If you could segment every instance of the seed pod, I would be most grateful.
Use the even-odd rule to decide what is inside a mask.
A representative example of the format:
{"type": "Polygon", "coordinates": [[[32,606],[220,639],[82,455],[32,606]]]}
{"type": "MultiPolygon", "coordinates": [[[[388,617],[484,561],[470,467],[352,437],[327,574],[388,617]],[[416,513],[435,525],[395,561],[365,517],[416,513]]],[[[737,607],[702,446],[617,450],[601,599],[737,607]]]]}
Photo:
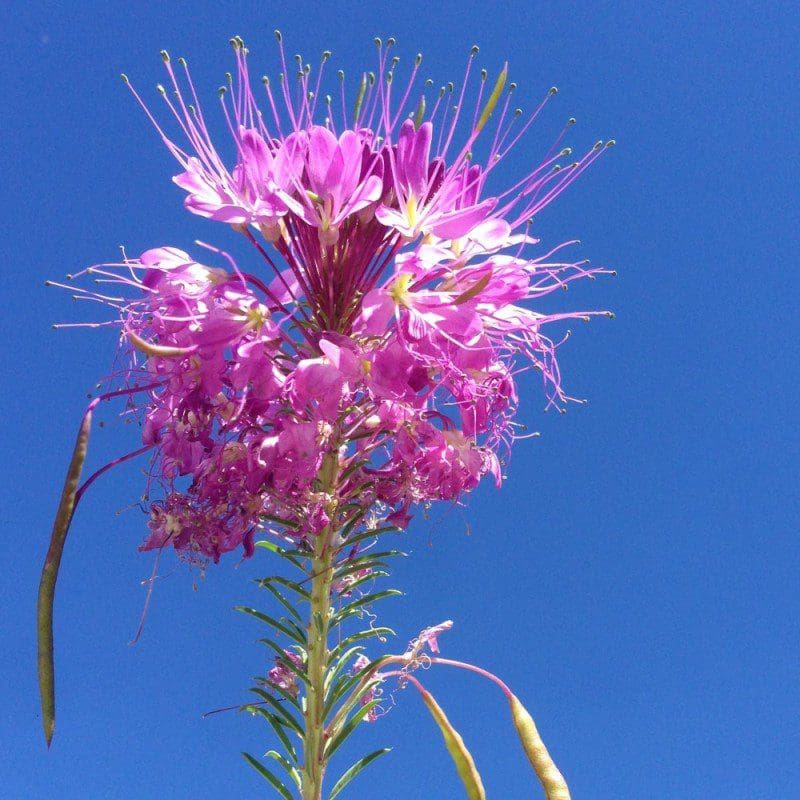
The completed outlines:
{"type": "Polygon", "coordinates": [[[453,727],[441,708],[430,693],[418,686],[422,698],[440,729],[444,738],[446,746],[455,764],[466,790],[469,800],[486,800],[486,796],[482,781],[471,755],[467,749],[461,736],[453,727]]]}
{"type": "Polygon", "coordinates": [[[539,734],[533,719],[518,699],[513,693],[509,698],[513,722],[521,741],[524,750],[532,766],[544,789],[547,800],[570,800],[570,794],[565,780],[550,756],[539,734]]]}

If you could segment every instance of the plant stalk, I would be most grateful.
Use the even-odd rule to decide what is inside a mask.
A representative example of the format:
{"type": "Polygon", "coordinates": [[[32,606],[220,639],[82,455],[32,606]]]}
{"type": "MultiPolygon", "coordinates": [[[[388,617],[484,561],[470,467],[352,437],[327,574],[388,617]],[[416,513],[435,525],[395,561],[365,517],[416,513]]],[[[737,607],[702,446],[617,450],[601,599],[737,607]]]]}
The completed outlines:
{"type": "MultiPolygon", "coordinates": [[[[325,680],[330,652],[328,648],[329,623],[331,615],[331,592],[336,555],[335,538],[338,531],[333,521],[317,536],[311,561],[312,573],[311,600],[307,630],[308,644],[307,676],[308,681],[304,719],[305,730],[304,749],[304,762],[302,772],[302,800],[322,800],[322,785],[326,767],[324,730],[325,726],[325,680]]],[[[336,520],[336,503],[335,490],[338,474],[338,460],[334,452],[326,458],[320,471],[321,489],[332,497],[326,512],[331,520],[336,520]]]]}

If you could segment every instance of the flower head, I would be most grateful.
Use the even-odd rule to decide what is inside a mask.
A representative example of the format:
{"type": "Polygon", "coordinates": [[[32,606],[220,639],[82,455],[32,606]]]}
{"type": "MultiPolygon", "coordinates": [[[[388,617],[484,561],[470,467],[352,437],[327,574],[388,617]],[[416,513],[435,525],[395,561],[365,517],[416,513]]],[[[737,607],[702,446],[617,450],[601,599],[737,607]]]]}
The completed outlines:
{"type": "MultiPolygon", "coordinates": [[[[405,87],[399,89],[392,40],[379,46],[378,71],[362,76],[352,112],[341,72],[341,104],[319,93],[327,52],[317,75],[300,61],[296,96],[281,46],[282,75],[276,86],[264,78],[259,101],[249,75],[248,50],[238,37],[232,41],[237,70],[220,92],[221,109],[234,144],[232,159],[221,156],[185,62],[163,57],[171,91],[160,90],[177,130],[169,135],[133,90],[181,168],[174,178],[191,213],[230,225],[247,239],[253,251],[246,264],[208,246],[216,265],[206,266],[178,248],[163,247],[92,270],[125,289],[123,298],[101,298],[119,308],[126,366],[117,373],[143,426],[143,443],[154,451],[153,479],[165,486],[164,499],[152,502],[146,550],[170,545],[189,560],[215,559],[241,545],[249,555],[257,531],[269,531],[306,546],[330,526],[342,531],[378,507],[389,524],[407,525],[414,505],[439,500],[457,503],[487,475],[499,486],[502,464],[517,435],[514,420],[521,372],[539,369],[550,406],[566,402],[556,358],[557,344],[544,333],[549,324],[601,312],[548,313],[527,305],[579,278],[604,272],[560,255],[566,244],[541,253],[529,222],[604,152],[600,145],[563,169],[555,162],[570,152],[555,146],[509,188],[495,187],[493,172],[539,115],[544,101],[527,117],[510,106],[514,84],[506,85],[506,67],[492,85],[485,73],[470,79],[477,48],[472,49],[461,89],[444,87],[429,112],[425,96],[430,84],[417,88],[422,57],[416,59],[405,87]]],[[[435,651],[440,625],[418,639],[435,651]]]]}

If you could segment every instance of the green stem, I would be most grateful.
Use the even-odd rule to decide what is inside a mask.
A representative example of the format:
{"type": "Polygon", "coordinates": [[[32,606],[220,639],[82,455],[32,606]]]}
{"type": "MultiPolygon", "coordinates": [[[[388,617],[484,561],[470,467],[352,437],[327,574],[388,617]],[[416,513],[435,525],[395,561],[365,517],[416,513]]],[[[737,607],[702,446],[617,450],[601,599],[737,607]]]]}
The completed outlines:
{"type": "MultiPolygon", "coordinates": [[[[308,643],[307,675],[308,681],[305,713],[304,762],[302,772],[302,800],[322,800],[322,786],[326,765],[324,753],[325,707],[325,679],[330,652],[328,648],[329,623],[331,615],[331,588],[333,579],[335,552],[334,540],[337,531],[333,522],[317,536],[312,557],[312,579],[310,613],[307,629],[308,643]]],[[[319,473],[323,491],[333,496],[338,474],[337,459],[335,455],[329,455],[319,473]]],[[[336,502],[335,496],[326,512],[333,521],[336,517],[336,502]]]]}

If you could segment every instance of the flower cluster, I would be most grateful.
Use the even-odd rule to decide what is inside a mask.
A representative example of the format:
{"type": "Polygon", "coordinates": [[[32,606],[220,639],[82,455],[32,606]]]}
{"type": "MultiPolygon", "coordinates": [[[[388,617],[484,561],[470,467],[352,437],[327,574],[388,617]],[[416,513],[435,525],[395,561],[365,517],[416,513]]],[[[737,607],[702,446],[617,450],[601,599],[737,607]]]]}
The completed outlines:
{"type": "Polygon", "coordinates": [[[473,50],[460,94],[445,86],[428,113],[424,90],[412,104],[421,61],[418,57],[399,100],[391,42],[381,46],[377,74],[363,75],[352,112],[346,106],[343,73],[340,111],[328,96],[321,115],[320,78],[298,60],[297,101],[284,56],[278,90],[264,79],[265,111],[258,106],[248,72],[247,49],[235,38],[236,73],[219,93],[236,152],[227,162],[214,143],[184,60],[179,69],[163,54],[171,90],[160,89],[181,137],[169,136],[142,102],[181,170],[174,178],[191,213],[225,223],[248,239],[258,264],[244,269],[227,254],[215,250],[217,266],[204,266],[181,250],[166,246],[94,271],[133,290],[134,298],[112,298],[121,308],[126,388],[142,417],[144,444],[154,450],[153,477],[166,486],[165,498],[152,503],[146,550],[171,545],[188,560],[207,561],[241,546],[250,555],[256,530],[271,530],[304,546],[329,525],[346,532],[356,525],[407,525],[413,506],[439,500],[457,502],[487,475],[500,485],[501,465],[514,438],[518,374],[533,367],[541,373],[549,405],[569,400],[562,389],[554,342],[543,331],[549,323],[601,312],[545,314],[524,304],[601,271],[561,256],[564,245],[531,255],[539,241],[531,236],[530,221],[606,149],[601,144],[567,167],[556,163],[570,152],[558,142],[536,167],[504,192],[490,190],[490,174],[537,117],[512,109],[505,68],[493,86],[482,72],[472,114],[466,104],[473,50]],[[481,159],[479,135],[489,127],[481,159]]]}

